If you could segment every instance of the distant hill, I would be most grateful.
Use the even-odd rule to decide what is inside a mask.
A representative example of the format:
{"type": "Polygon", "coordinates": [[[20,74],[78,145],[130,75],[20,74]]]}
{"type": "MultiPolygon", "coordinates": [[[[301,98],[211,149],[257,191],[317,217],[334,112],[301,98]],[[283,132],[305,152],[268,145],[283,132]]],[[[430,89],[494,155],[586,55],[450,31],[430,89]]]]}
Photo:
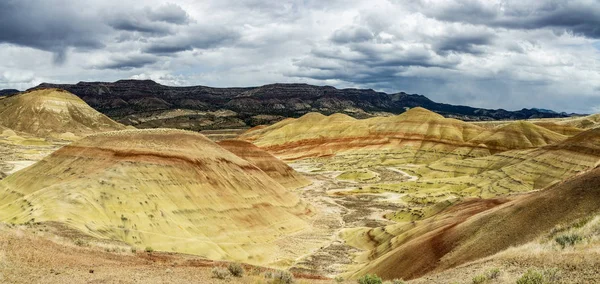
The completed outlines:
{"type": "Polygon", "coordinates": [[[38,89],[7,97],[0,101],[0,125],[18,132],[26,133],[38,137],[50,137],[59,138],[59,136],[78,136],[80,137],[94,133],[126,129],[125,126],[114,121],[92,108],[78,97],[66,91],[57,89],[38,89]]]}
{"type": "Polygon", "coordinates": [[[299,117],[310,112],[317,112],[328,115],[335,113],[343,113],[356,118],[362,118],[403,113],[408,108],[423,107],[447,117],[476,121],[485,120],[495,120],[567,117],[566,113],[558,113],[541,109],[524,109],[515,111],[484,109],[465,106],[437,103],[421,95],[401,93],[389,94],[368,89],[339,89],[329,86],[317,86],[305,84],[272,84],[258,87],[238,88],[215,88],[203,86],[177,87],[165,86],[150,80],[121,80],[113,83],[103,82],[80,82],[76,84],[57,84],[43,83],[34,88],[61,88],[75,94],[97,110],[122,123],[140,128],[168,127],[192,130],[239,128],[273,123],[288,117],[299,117]]]}
{"type": "Polygon", "coordinates": [[[14,94],[18,93],[21,91],[14,89],[3,89],[1,90],[0,91],[0,97],[5,96],[11,95],[14,94]]]}

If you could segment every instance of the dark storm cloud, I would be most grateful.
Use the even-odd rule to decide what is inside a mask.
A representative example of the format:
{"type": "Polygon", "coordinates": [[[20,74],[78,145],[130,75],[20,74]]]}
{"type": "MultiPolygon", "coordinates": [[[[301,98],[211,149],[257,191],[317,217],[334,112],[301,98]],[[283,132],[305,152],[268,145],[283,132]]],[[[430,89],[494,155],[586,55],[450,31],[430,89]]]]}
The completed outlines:
{"type": "Polygon", "coordinates": [[[160,36],[175,33],[176,26],[188,24],[190,20],[188,14],[180,6],[173,4],[168,4],[154,8],[146,7],[145,9],[131,10],[108,15],[108,24],[116,30],[145,33],[160,36]]]}
{"type": "Polygon", "coordinates": [[[457,22],[462,22],[493,27],[500,27],[512,29],[540,29],[547,28],[563,30],[591,38],[600,38],[600,1],[577,0],[534,1],[530,2],[509,0],[497,5],[491,2],[473,0],[451,1],[437,5],[422,0],[417,2],[417,9],[425,15],[446,21],[457,22]]]}
{"type": "Polygon", "coordinates": [[[61,63],[65,60],[67,49],[71,47],[82,49],[96,49],[104,47],[100,37],[108,31],[107,27],[92,17],[78,11],[76,6],[65,0],[37,1],[29,0],[2,0],[0,4],[0,43],[6,43],[34,48],[54,52],[54,63],[61,63]]]}
{"type": "Polygon", "coordinates": [[[134,56],[122,57],[118,57],[112,58],[109,62],[97,65],[92,68],[99,69],[109,69],[128,70],[143,67],[150,64],[156,63],[158,60],[156,57],[148,55],[132,55],[134,56]]]}
{"type": "Polygon", "coordinates": [[[449,52],[465,53],[476,54],[482,54],[483,52],[482,47],[491,44],[494,35],[490,33],[486,34],[477,34],[472,33],[468,34],[462,34],[451,36],[442,37],[438,39],[433,45],[437,52],[441,54],[446,54],[449,52]]]}
{"type": "Polygon", "coordinates": [[[232,29],[218,26],[202,26],[198,25],[192,27],[184,33],[168,37],[162,38],[151,43],[143,51],[147,53],[166,55],[196,49],[209,49],[232,44],[240,38],[240,33],[232,29]]]}

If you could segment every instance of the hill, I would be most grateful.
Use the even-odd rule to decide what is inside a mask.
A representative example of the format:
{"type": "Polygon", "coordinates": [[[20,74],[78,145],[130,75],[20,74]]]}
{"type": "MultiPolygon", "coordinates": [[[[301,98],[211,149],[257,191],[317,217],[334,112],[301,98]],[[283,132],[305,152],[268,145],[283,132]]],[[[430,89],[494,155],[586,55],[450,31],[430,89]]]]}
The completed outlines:
{"type": "Polygon", "coordinates": [[[13,89],[3,89],[1,90],[0,91],[0,97],[12,95],[20,92],[19,90],[13,89]]]}
{"type": "Polygon", "coordinates": [[[435,102],[422,95],[408,94],[402,92],[390,94],[367,89],[339,89],[329,86],[317,86],[305,84],[273,84],[256,87],[238,88],[215,88],[203,86],[177,87],[165,86],[150,80],[122,80],[114,82],[80,82],[76,84],[56,84],[44,83],[34,88],[58,88],[67,90],[77,95],[97,110],[122,123],[142,128],[170,127],[196,130],[251,127],[262,124],[271,124],[288,117],[299,117],[310,112],[317,112],[325,114],[344,113],[356,118],[362,118],[403,113],[408,108],[423,107],[448,117],[473,120],[525,119],[547,117],[564,117],[569,115],[534,109],[525,109],[514,111],[483,109],[435,102]]]}
{"type": "Polygon", "coordinates": [[[558,225],[567,225],[577,221],[600,213],[600,169],[594,169],[554,185],[545,190],[515,197],[509,199],[469,200],[454,206],[431,218],[411,224],[404,223],[383,228],[354,230],[346,233],[346,238],[354,245],[368,250],[367,264],[355,274],[375,273],[387,279],[399,278],[412,279],[431,272],[442,271],[472,261],[496,254],[511,247],[527,243],[549,232],[558,225]]]}
{"type": "Polygon", "coordinates": [[[424,163],[439,159],[448,155],[473,157],[486,156],[492,153],[513,149],[523,149],[536,147],[564,140],[565,136],[532,124],[521,122],[495,129],[486,129],[476,125],[459,120],[447,118],[423,108],[415,107],[398,116],[380,117],[358,120],[342,114],[327,116],[317,113],[310,113],[297,119],[288,119],[266,127],[251,129],[239,137],[250,142],[282,158],[291,159],[345,154],[369,151],[399,151],[403,149],[417,149],[416,153],[407,153],[406,163],[424,163]]]}
{"type": "Polygon", "coordinates": [[[68,136],[83,136],[99,132],[119,130],[125,129],[125,126],[114,121],[93,109],[78,97],[66,91],[57,89],[37,89],[39,90],[30,91],[11,96],[4,99],[0,100],[0,125],[18,132],[29,134],[38,137],[52,137],[56,138],[68,136]]]}
{"type": "Polygon", "coordinates": [[[0,217],[2,221],[16,223],[57,221],[95,237],[124,241],[139,247],[151,247],[157,250],[191,253],[214,259],[242,260],[251,263],[271,263],[282,254],[274,241],[308,228],[305,219],[312,211],[294,195],[258,168],[197,133],[174,130],[157,129],[153,130],[129,130],[92,135],[62,148],[30,167],[9,176],[0,182],[0,217]]]}
{"type": "Polygon", "coordinates": [[[245,141],[229,139],[217,142],[218,145],[256,166],[276,181],[285,187],[293,189],[305,186],[310,184],[309,180],[300,174],[298,173],[285,163],[267,152],[257,147],[251,143],[245,141]]]}

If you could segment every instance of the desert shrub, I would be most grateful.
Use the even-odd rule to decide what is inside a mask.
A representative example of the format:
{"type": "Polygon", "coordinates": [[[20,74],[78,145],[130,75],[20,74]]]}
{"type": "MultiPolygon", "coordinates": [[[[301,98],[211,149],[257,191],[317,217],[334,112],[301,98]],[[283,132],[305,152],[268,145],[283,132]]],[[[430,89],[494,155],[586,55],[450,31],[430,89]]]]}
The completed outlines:
{"type": "Polygon", "coordinates": [[[472,278],[472,283],[475,284],[480,284],[484,283],[489,279],[484,275],[478,275],[472,278]]]}
{"type": "Polygon", "coordinates": [[[134,254],[137,252],[137,248],[133,247],[131,247],[131,253],[135,253],[134,254]]]}
{"type": "Polygon", "coordinates": [[[492,268],[494,269],[491,269],[486,272],[486,276],[488,280],[490,280],[497,279],[500,275],[500,269],[496,268],[492,268]]]}
{"type": "Polygon", "coordinates": [[[344,278],[340,276],[336,276],[338,277],[335,277],[335,281],[338,283],[340,283],[344,282],[344,278]]]}
{"type": "Polygon", "coordinates": [[[80,246],[87,246],[87,242],[81,239],[76,239],[74,242],[75,245],[80,246]]]}
{"type": "Polygon", "coordinates": [[[287,271],[279,271],[273,272],[267,271],[269,272],[265,272],[265,278],[269,278],[273,279],[272,282],[274,284],[289,284],[294,283],[294,278],[293,274],[287,271]]]}
{"type": "Polygon", "coordinates": [[[557,283],[562,279],[562,275],[560,270],[557,268],[547,268],[549,269],[545,269],[542,273],[546,282],[551,283],[557,283]]]}
{"type": "Polygon", "coordinates": [[[225,279],[229,277],[230,275],[230,273],[228,269],[221,267],[215,267],[211,270],[212,274],[213,279],[214,278],[221,279],[225,279]]]}
{"type": "Polygon", "coordinates": [[[555,240],[563,249],[567,246],[572,246],[576,244],[578,242],[582,240],[582,237],[576,234],[572,234],[568,235],[562,235],[555,238],[555,240]]]}
{"type": "Polygon", "coordinates": [[[361,284],[382,284],[382,279],[376,275],[375,274],[371,275],[372,274],[366,274],[358,279],[358,283],[361,284]]]}
{"type": "Polygon", "coordinates": [[[232,275],[236,277],[242,277],[244,274],[244,268],[238,263],[231,263],[228,265],[228,269],[231,274],[232,275]]]}
{"type": "Polygon", "coordinates": [[[518,279],[516,283],[519,284],[543,284],[544,282],[544,276],[540,272],[530,269],[522,276],[518,279]]]}
{"type": "Polygon", "coordinates": [[[152,247],[149,246],[145,248],[145,252],[146,252],[150,253],[154,251],[152,247]]]}

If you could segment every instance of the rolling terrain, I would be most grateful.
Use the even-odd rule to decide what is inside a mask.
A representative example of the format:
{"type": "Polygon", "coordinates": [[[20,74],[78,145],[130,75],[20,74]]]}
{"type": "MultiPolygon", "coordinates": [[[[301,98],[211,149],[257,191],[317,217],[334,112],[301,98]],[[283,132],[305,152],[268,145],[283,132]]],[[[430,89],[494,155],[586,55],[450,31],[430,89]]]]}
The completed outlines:
{"type": "Polygon", "coordinates": [[[121,80],[114,82],[80,82],[76,84],[59,84],[43,83],[34,88],[60,88],[75,94],[99,111],[124,124],[142,128],[151,128],[164,127],[197,130],[252,127],[263,124],[271,124],[289,117],[299,117],[310,112],[319,112],[325,114],[343,113],[358,118],[393,115],[402,113],[408,108],[423,107],[448,117],[459,118],[465,120],[491,120],[526,119],[548,117],[566,117],[571,115],[534,109],[524,109],[516,111],[496,110],[485,109],[439,103],[432,101],[425,96],[400,93],[389,94],[367,89],[339,89],[329,86],[317,86],[305,84],[272,84],[258,87],[236,88],[215,88],[203,86],[177,87],[165,86],[150,80],[121,80]]]}
{"type": "Polygon", "coordinates": [[[63,90],[51,89],[44,89],[11,95],[0,100],[0,179],[32,164],[70,142],[91,134],[107,131],[121,130],[127,127],[114,121],[92,108],[76,96],[63,90]]]}
{"type": "Polygon", "coordinates": [[[288,235],[305,230],[310,226],[305,220],[312,214],[308,206],[257,167],[226,150],[199,134],[175,130],[130,130],[92,135],[62,148],[30,167],[11,175],[0,182],[0,215],[5,222],[20,223],[50,221],[61,222],[96,237],[123,241],[141,248],[148,246],[158,250],[192,253],[213,259],[229,259],[261,264],[274,262],[280,256],[275,241],[288,235]]]}

